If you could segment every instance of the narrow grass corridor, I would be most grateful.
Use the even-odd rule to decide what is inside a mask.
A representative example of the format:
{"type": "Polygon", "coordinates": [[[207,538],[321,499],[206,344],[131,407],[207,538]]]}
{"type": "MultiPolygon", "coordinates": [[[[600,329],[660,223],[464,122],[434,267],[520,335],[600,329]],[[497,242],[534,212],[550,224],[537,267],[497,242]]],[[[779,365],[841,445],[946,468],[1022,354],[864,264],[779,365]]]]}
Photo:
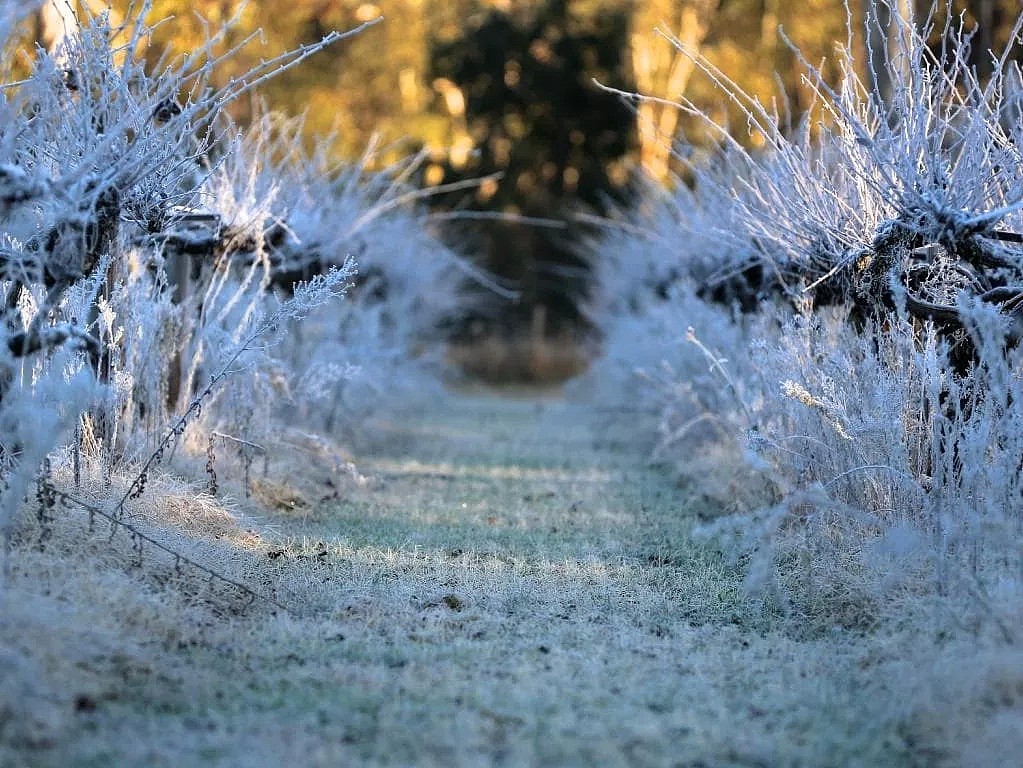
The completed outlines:
{"type": "MultiPolygon", "coordinates": [[[[894,708],[880,693],[870,650],[855,638],[797,639],[773,630],[766,615],[744,596],[741,569],[689,535],[700,511],[661,471],[648,465],[633,422],[560,397],[452,392],[423,410],[381,419],[367,429],[350,458],[357,472],[346,478],[299,454],[273,463],[260,490],[290,488],[291,501],[265,506],[244,524],[256,527],[259,544],[230,554],[248,578],[294,610],[287,614],[258,605],[232,619],[195,604],[160,608],[159,590],[138,594],[137,572],[95,569],[75,577],[98,582],[78,588],[98,597],[46,640],[70,693],[89,703],[39,748],[14,754],[12,766],[29,754],[33,765],[208,766],[480,765],[599,766],[833,766],[910,764],[894,708]],[[104,602],[128,612],[127,627],[108,619],[104,602]]],[[[41,602],[47,585],[27,585],[41,602]]]]}

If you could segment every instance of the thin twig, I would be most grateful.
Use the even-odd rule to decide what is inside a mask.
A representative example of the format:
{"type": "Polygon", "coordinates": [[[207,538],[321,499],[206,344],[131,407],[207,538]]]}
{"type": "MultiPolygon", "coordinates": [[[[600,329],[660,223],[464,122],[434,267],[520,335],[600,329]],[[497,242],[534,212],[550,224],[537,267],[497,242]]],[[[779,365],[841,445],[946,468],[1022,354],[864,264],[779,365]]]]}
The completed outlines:
{"type": "Polygon", "coordinates": [[[216,431],[211,431],[211,436],[227,441],[233,442],[240,445],[253,449],[265,455],[268,452],[266,448],[256,443],[216,431]]]}
{"type": "Polygon", "coordinates": [[[182,434],[190,418],[201,411],[202,403],[212,392],[216,384],[227,376],[229,368],[241,353],[231,358],[226,366],[211,378],[206,387],[193,400],[185,411],[168,430],[158,443],[156,448],[150,455],[116,506],[117,514],[123,515],[124,506],[129,499],[137,497],[143,492],[148,476],[149,470],[161,460],[167,447],[182,434]]]}

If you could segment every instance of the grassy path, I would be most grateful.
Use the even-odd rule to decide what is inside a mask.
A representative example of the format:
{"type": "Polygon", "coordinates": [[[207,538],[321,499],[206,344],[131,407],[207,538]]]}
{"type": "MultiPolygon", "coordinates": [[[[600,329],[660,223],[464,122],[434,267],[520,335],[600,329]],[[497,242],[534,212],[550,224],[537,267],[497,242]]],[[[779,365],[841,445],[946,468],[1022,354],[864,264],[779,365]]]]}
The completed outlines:
{"type": "MultiPolygon", "coordinates": [[[[627,429],[610,430],[587,406],[553,398],[519,398],[468,393],[448,398],[426,412],[379,424],[374,448],[353,457],[366,482],[331,485],[337,497],[264,516],[266,549],[253,557],[252,578],[269,568],[281,599],[303,608],[299,617],[257,615],[181,628],[177,643],[145,638],[146,624],[134,628],[126,670],[93,696],[102,704],[49,745],[32,753],[37,765],[299,766],[394,765],[806,766],[897,765],[904,751],[886,703],[863,686],[864,650],[846,638],[801,642],[772,631],[742,597],[740,574],[688,537],[695,514],[680,491],[647,466],[627,429]]],[[[327,488],[325,476],[304,477],[295,479],[327,488]]]]}

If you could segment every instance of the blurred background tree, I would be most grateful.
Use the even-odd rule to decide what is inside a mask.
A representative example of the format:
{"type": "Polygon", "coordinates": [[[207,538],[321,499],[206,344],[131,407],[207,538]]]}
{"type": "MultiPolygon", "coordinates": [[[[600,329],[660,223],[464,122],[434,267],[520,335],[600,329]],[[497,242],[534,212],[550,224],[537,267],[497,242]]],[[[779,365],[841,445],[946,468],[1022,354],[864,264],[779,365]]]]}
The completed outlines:
{"type": "MultiPolygon", "coordinates": [[[[859,31],[866,13],[887,14],[874,0],[811,0],[425,0],[290,0],[286,3],[251,0],[153,0],[152,18],[173,17],[158,28],[145,55],[151,60],[196,49],[213,30],[233,19],[233,28],[220,47],[226,49],[261,28],[262,36],[218,72],[225,79],[285,50],[382,15],[386,21],[267,83],[257,95],[273,110],[305,115],[308,142],[330,140],[338,159],[356,159],[378,138],[373,162],[378,168],[421,150],[425,159],[419,179],[425,187],[486,176],[474,190],[438,194],[432,201],[436,211],[455,211],[444,231],[523,293],[519,304],[498,306],[493,317],[535,327],[538,316],[550,330],[578,318],[577,298],[585,289],[585,238],[592,231],[578,222],[578,213],[604,215],[611,207],[628,205],[630,183],[641,168],[660,183],[672,184],[680,168],[671,152],[671,140],[681,137],[700,146],[718,140],[704,125],[664,104],[623,102],[591,84],[594,78],[607,85],[675,101],[682,94],[719,121],[728,122],[751,148],[762,142],[756,134],[743,135],[744,120],[703,73],[664,38],[669,35],[728,74],[739,86],[767,103],[783,95],[795,120],[812,107],[813,97],[796,56],[778,34],[779,26],[809,62],[824,62],[825,77],[834,76],[826,63],[837,42],[845,44],[847,12],[859,31]],[[537,223],[489,218],[493,213],[546,219],[537,223]]],[[[968,25],[979,25],[972,56],[979,73],[991,72],[989,48],[1002,49],[1020,9],[1017,0],[941,0],[938,13],[964,13],[968,25]]],[[[26,21],[25,41],[51,47],[60,30],[64,0],[50,0],[26,21]]],[[[907,18],[922,19],[931,0],[897,0],[894,7],[907,18]]],[[[234,117],[244,124],[258,108],[257,99],[234,105],[234,117]]],[[[127,12],[130,0],[112,0],[109,5],[115,23],[127,12]]],[[[867,42],[857,34],[858,60],[867,62],[867,42]]],[[[104,0],[78,0],[97,13],[108,5],[104,0]]],[[[13,57],[13,69],[28,67],[29,56],[13,57]]]]}
{"type": "Polygon", "coordinates": [[[585,287],[585,263],[577,251],[586,229],[573,215],[577,213],[606,213],[609,205],[627,203],[630,159],[634,149],[633,111],[619,98],[593,85],[594,79],[618,88],[631,89],[626,56],[628,25],[627,9],[623,3],[587,3],[556,0],[531,9],[491,10],[483,20],[450,41],[436,41],[431,51],[432,79],[445,95],[452,122],[463,131],[443,160],[426,168],[429,181],[448,182],[487,177],[473,192],[440,195],[434,201],[438,207],[527,218],[496,220],[470,218],[448,228],[459,241],[475,243],[491,270],[521,290],[521,301],[494,314],[500,325],[558,326],[563,320],[578,320],[577,306],[585,287]]]}
{"type": "MultiPolygon", "coordinates": [[[[776,34],[779,26],[812,63],[828,59],[836,41],[845,41],[846,10],[842,0],[807,0],[797,3],[768,0],[448,0],[289,0],[286,4],[254,0],[153,0],[152,18],[173,18],[158,28],[147,56],[192,50],[214,29],[233,18],[236,23],[223,48],[261,28],[262,39],[239,53],[234,66],[220,70],[224,79],[262,59],[382,14],[386,21],[354,39],[312,58],[301,67],[267,83],[260,93],[271,108],[294,114],[308,112],[306,131],[311,141],[336,131],[335,150],[340,158],[359,157],[375,134],[382,139],[381,165],[413,149],[426,146],[436,160],[457,162],[471,148],[457,104],[468,103],[470,94],[454,92],[463,86],[443,73],[442,51],[474,36],[496,14],[502,14],[519,28],[542,16],[568,15],[570,37],[587,25],[608,36],[605,45],[620,44],[620,82],[633,83],[641,92],[671,100],[682,93],[717,117],[726,117],[730,108],[715,88],[655,30],[660,28],[728,73],[741,87],[767,101],[785,91],[797,115],[811,104],[811,94],[795,56],[776,34]]],[[[652,104],[639,106],[638,139],[626,154],[629,162],[641,163],[656,179],[667,180],[671,166],[666,140],[680,131],[691,141],[709,140],[700,127],[669,108],[652,104]]],[[[969,25],[979,24],[973,52],[974,63],[982,73],[990,70],[989,48],[1002,49],[1019,10],[1018,0],[939,0],[939,13],[964,13],[969,25]]],[[[25,38],[49,46],[60,26],[65,0],[50,0],[30,17],[25,38]]],[[[110,7],[115,24],[127,10],[131,0],[75,0],[95,13],[110,7]]],[[[865,12],[885,13],[874,0],[851,0],[850,9],[856,30],[865,12]]],[[[931,0],[897,0],[896,6],[921,19],[931,0]]],[[[235,116],[244,121],[254,105],[241,104],[235,116]]],[[[509,56],[509,42],[493,39],[509,56]]],[[[574,59],[583,69],[590,66],[589,59],[574,59]]]]}

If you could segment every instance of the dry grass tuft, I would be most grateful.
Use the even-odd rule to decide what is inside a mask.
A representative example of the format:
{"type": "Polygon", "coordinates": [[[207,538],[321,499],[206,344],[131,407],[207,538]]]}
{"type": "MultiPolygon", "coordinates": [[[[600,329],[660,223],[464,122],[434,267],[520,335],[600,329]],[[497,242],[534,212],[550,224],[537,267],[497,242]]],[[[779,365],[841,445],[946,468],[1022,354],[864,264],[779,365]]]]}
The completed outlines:
{"type": "Polygon", "coordinates": [[[271,479],[255,478],[252,482],[252,499],[260,506],[281,513],[307,514],[314,503],[302,492],[286,482],[279,482],[271,479]]]}

